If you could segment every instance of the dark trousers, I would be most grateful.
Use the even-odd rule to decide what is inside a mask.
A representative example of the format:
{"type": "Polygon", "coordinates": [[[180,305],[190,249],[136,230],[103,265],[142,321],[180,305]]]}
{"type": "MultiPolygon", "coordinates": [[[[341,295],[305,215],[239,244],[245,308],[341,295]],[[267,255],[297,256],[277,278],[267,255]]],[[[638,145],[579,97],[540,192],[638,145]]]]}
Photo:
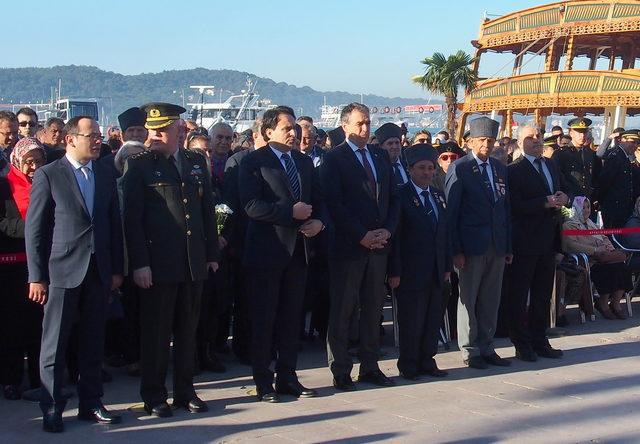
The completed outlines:
{"type": "Polygon", "coordinates": [[[299,338],[299,328],[302,314],[306,279],[306,267],[302,242],[298,242],[291,260],[286,268],[278,269],[251,268],[249,272],[252,332],[252,362],[253,378],[259,390],[269,392],[275,374],[270,370],[273,349],[277,355],[275,370],[278,382],[284,383],[297,381],[296,373],[299,338]]]}
{"type": "Polygon", "coordinates": [[[359,308],[359,345],[360,375],[379,369],[377,361],[379,352],[380,336],[379,326],[385,294],[384,280],[386,275],[387,254],[368,253],[366,257],[350,260],[330,260],[330,314],[327,338],[328,352],[328,363],[334,376],[349,375],[353,366],[352,360],[348,353],[350,321],[359,308]]]}
{"type": "Polygon", "coordinates": [[[549,345],[546,332],[550,322],[550,301],[552,292],[555,267],[555,258],[553,253],[541,255],[528,255],[516,254],[509,271],[509,335],[515,347],[539,347],[549,345]],[[528,295],[530,303],[527,310],[527,303],[528,295]]]}
{"type": "Polygon", "coordinates": [[[151,406],[167,401],[168,395],[165,383],[169,362],[171,338],[173,333],[173,399],[179,401],[188,401],[195,396],[193,381],[196,330],[198,323],[203,284],[202,281],[189,281],[178,283],[155,283],[150,289],[140,291],[141,355],[141,384],[140,393],[144,402],[151,406]]]}
{"type": "Polygon", "coordinates": [[[140,358],[140,298],[139,294],[141,289],[135,285],[131,277],[125,277],[124,284],[122,290],[122,297],[121,299],[124,313],[123,330],[124,341],[122,345],[123,353],[126,362],[130,364],[138,362],[140,358]]]}
{"type": "Polygon", "coordinates": [[[231,263],[231,280],[233,288],[234,298],[233,304],[232,345],[233,350],[237,357],[243,360],[249,360],[251,347],[251,325],[250,314],[251,306],[249,296],[249,286],[248,284],[249,274],[242,264],[241,260],[234,258],[231,263]]]}
{"type": "Polygon", "coordinates": [[[109,291],[108,286],[101,282],[94,259],[92,258],[86,276],[80,286],[71,289],[50,287],[47,302],[44,309],[43,330],[40,359],[40,372],[43,389],[43,394],[40,404],[43,413],[62,412],[66,402],[62,392],[67,347],[73,326],[77,323],[78,369],[79,375],[78,388],[79,404],[80,408],[92,408],[98,405],[103,394],[101,375],[101,366],[103,357],[105,317],[109,291]]]}
{"type": "Polygon", "coordinates": [[[397,299],[399,336],[399,357],[397,363],[399,371],[408,374],[418,374],[421,369],[430,369],[435,365],[434,358],[438,349],[439,330],[442,322],[443,314],[443,305],[442,288],[435,285],[421,290],[403,290],[401,285],[398,291],[397,299]]]}

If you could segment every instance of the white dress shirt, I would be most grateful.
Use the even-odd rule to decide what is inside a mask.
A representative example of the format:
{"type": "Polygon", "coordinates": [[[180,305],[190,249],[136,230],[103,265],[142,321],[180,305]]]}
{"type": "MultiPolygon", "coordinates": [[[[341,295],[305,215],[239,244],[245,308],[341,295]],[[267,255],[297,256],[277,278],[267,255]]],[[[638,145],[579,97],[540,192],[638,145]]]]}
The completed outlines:
{"type": "Polygon", "coordinates": [[[411,181],[424,207],[427,208],[426,205],[425,198],[421,193],[426,190],[429,194],[429,200],[435,214],[436,220],[439,218],[438,207],[433,195],[431,192],[430,187],[429,187],[425,190],[414,183],[416,182],[411,181]]]}

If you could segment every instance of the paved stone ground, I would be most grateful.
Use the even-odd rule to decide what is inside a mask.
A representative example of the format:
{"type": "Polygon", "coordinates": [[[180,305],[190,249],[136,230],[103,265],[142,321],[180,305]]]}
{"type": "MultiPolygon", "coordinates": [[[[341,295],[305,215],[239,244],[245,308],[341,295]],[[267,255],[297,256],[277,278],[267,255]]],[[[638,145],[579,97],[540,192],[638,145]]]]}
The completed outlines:
{"type": "MultiPolygon", "coordinates": [[[[338,393],[332,388],[323,347],[318,343],[306,345],[300,357],[300,379],[305,385],[319,389],[319,398],[299,400],[289,397],[279,404],[258,403],[246,393],[254,386],[246,368],[225,357],[229,372],[223,375],[203,374],[197,378],[197,388],[201,397],[208,401],[211,411],[200,416],[179,411],[169,420],[157,419],[127,408],[139,402],[137,379],[129,377],[120,369],[111,369],[116,381],[105,386],[105,404],[123,414],[124,424],[110,427],[76,421],[77,397],[70,401],[65,417],[66,433],[59,435],[43,434],[37,404],[0,399],[0,442],[98,443],[121,442],[195,443],[247,441],[266,443],[308,442],[325,443],[348,441],[358,443],[382,441],[458,443],[521,442],[560,443],[591,442],[640,442],[640,304],[635,302],[636,317],[623,321],[598,320],[584,325],[577,324],[575,311],[571,313],[572,324],[567,335],[552,340],[553,346],[566,350],[563,360],[542,359],[535,363],[526,363],[513,359],[511,369],[492,368],[486,372],[462,367],[458,351],[443,352],[437,356],[438,364],[451,373],[444,381],[426,377],[414,383],[396,378],[397,387],[383,389],[363,384],[354,393],[338,393]]],[[[387,343],[381,367],[388,375],[397,376],[395,349],[387,343]]],[[[498,354],[512,359],[515,351],[506,340],[498,340],[498,354]]],[[[384,341],[392,342],[390,328],[384,341]]]]}

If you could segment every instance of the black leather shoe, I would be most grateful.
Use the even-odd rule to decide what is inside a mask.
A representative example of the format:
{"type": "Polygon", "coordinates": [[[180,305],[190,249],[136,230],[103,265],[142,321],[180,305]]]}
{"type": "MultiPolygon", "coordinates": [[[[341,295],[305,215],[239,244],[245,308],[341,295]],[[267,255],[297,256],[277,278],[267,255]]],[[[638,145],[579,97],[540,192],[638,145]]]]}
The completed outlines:
{"type": "Polygon", "coordinates": [[[440,369],[436,366],[432,366],[430,367],[421,369],[420,374],[428,375],[433,377],[440,378],[444,377],[448,375],[448,372],[440,369]]]}
{"type": "Polygon", "coordinates": [[[64,431],[64,425],[62,419],[62,413],[52,413],[43,415],[43,430],[47,432],[54,433],[60,433],[64,431]]]}
{"type": "Polygon", "coordinates": [[[333,380],[333,384],[336,389],[343,391],[356,391],[357,389],[350,375],[337,375],[339,376],[334,376],[333,380]]]}
{"type": "Polygon", "coordinates": [[[488,364],[496,366],[504,367],[508,367],[512,364],[507,360],[503,358],[502,358],[494,352],[490,355],[486,356],[483,356],[484,361],[488,364]]]}
{"type": "Polygon", "coordinates": [[[534,350],[537,355],[546,358],[557,359],[562,358],[563,354],[562,350],[552,348],[551,346],[544,346],[546,347],[535,348],[534,350]]]}
{"type": "Polygon", "coordinates": [[[358,382],[365,382],[373,384],[379,386],[383,387],[387,387],[394,386],[395,382],[386,376],[383,372],[379,370],[375,370],[364,374],[360,374],[358,377],[358,382]]]}
{"type": "Polygon", "coordinates": [[[281,394],[291,395],[297,398],[309,398],[317,396],[317,392],[313,389],[305,388],[299,381],[287,382],[289,383],[280,384],[276,381],[276,393],[281,394]]]}
{"type": "Polygon", "coordinates": [[[15,385],[5,385],[3,389],[3,394],[5,399],[10,400],[19,400],[21,397],[20,390],[19,392],[19,387],[15,385]]]}
{"type": "Polygon", "coordinates": [[[419,375],[418,373],[410,372],[406,372],[400,371],[399,374],[400,377],[406,380],[413,381],[415,381],[419,379],[419,375]]]}
{"type": "Polygon", "coordinates": [[[468,358],[463,361],[469,368],[480,369],[487,369],[488,365],[485,361],[481,356],[473,356],[468,358]]]}
{"type": "Polygon", "coordinates": [[[209,409],[207,404],[202,400],[196,396],[188,401],[184,401],[174,400],[173,405],[176,408],[183,408],[191,413],[200,413],[207,412],[209,409]]]}
{"type": "Polygon", "coordinates": [[[121,416],[110,412],[103,405],[99,405],[95,407],[88,409],[79,408],[77,417],[79,420],[96,422],[102,424],[119,424],[122,420],[121,416]]]}
{"type": "Polygon", "coordinates": [[[271,386],[267,386],[263,388],[257,388],[257,397],[258,401],[269,403],[279,403],[280,399],[278,395],[271,386]]]}
{"type": "Polygon", "coordinates": [[[165,402],[163,402],[152,406],[146,403],[144,405],[144,409],[150,416],[154,416],[162,418],[173,417],[173,412],[170,406],[165,402]]]}
{"type": "Polygon", "coordinates": [[[535,352],[531,349],[529,348],[516,348],[516,358],[517,358],[523,361],[529,362],[533,362],[537,361],[537,356],[535,352]]]}

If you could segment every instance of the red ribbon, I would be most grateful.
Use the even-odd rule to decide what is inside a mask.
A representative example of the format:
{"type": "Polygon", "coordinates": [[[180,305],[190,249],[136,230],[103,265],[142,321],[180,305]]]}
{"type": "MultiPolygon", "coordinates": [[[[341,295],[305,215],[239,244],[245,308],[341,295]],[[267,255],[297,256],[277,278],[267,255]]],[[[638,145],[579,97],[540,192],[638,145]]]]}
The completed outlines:
{"type": "Polygon", "coordinates": [[[5,264],[26,263],[27,259],[26,253],[22,252],[17,252],[19,253],[14,253],[0,254],[0,265],[5,264]]]}
{"type": "Polygon", "coordinates": [[[578,230],[563,230],[562,234],[566,236],[582,236],[605,235],[616,235],[625,234],[640,233],[640,227],[635,227],[633,228],[620,228],[600,229],[578,230]]]}

